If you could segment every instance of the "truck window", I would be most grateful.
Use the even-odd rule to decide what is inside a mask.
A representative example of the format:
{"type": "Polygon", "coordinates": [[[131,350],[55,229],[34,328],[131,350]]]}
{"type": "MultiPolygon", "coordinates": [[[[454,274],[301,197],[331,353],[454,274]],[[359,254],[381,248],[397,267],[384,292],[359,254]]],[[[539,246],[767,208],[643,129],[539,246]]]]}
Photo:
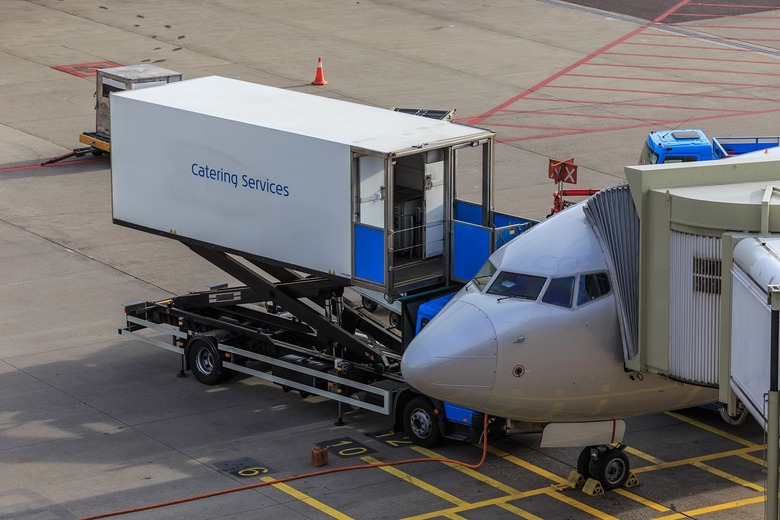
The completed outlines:
{"type": "Polygon", "coordinates": [[[542,298],[542,302],[567,308],[571,308],[574,288],[574,276],[568,276],[570,277],[552,278],[542,298]]]}
{"type": "Polygon", "coordinates": [[[640,165],[655,164],[658,162],[658,155],[652,151],[646,141],[640,154],[639,163],[640,165]]]}
{"type": "Polygon", "coordinates": [[[671,163],[696,162],[699,158],[695,156],[668,156],[663,161],[664,164],[671,163]]]}
{"type": "Polygon", "coordinates": [[[487,290],[487,294],[509,297],[515,297],[524,299],[537,300],[546,281],[546,277],[542,277],[504,271],[497,274],[493,282],[487,290]]]}
{"type": "Polygon", "coordinates": [[[580,275],[579,282],[577,304],[581,305],[604,296],[610,292],[610,283],[606,272],[580,275]]]}

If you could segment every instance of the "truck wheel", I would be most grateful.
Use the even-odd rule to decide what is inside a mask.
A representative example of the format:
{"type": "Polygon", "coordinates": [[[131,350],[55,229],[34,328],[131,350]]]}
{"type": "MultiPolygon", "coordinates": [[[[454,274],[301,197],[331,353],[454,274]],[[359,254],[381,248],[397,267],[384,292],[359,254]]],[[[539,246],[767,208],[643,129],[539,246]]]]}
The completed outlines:
{"type": "Polygon", "coordinates": [[[188,360],[190,368],[198,381],[207,385],[214,385],[228,378],[233,374],[223,368],[220,354],[217,348],[215,339],[209,336],[194,336],[190,341],[188,347],[188,360]]]}
{"type": "Polygon", "coordinates": [[[414,443],[420,446],[428,448],[432,448],[440,442],[442,436],[437,416],[434,413],[434,408],[430,401],[423,397],[415,397],[405,406],[404,411],[403,420],[406,433],[414,443]]]}
{"type": "Polygon", "coordinates": [[[373,312],[378,308],[378,304],[375,302],[364,296],[361,299],[362,306],[369,312],[373,312]]]}
{"type": "Polygon", "coordinates": [[[389,322],[392,327],[398,328],[401,322],[401,317],[398,313],[391,312],[389,316],[389,322]]]}

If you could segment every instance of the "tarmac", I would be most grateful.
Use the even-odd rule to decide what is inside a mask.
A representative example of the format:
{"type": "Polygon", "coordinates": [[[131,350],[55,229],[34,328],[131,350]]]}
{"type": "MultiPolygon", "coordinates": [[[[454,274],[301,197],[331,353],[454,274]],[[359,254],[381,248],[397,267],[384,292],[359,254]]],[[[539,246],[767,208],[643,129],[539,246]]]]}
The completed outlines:
{"type": "Polygon", "coordinates": [[[381,461],[444,456],[473,463],[479,460],[482,448],[453,442],[426,451],[389,432],[390,420],[369,412],[344,412],[345,426],[336,426],[336,403],[298,396],[249,377],[210,388],[178,375],[180,361],[174,354],[119,337],[124,304],[198,290],[227,277],[177,242],[111,224],[110,159],[89,154],[42,167],[41,163],[81,147],[77,135],[95,129],[95,66],[154,63],[190,78],[219,75],[372,105],[456,109],[456,120],[496,130],[496,210],[542,219],[549,213],[555,187],[547,176],[548,159],[575,158],[581,188],[601,188],[622,182],[624,165],[635,164],[645,135],[655,129],[700,126],[710,135],[777,135],[780,40],[780,4],[736,0],[714,7],[704,3],[651,1],[627,10],[624,2],[525,0],[474,2],[390,0],[285,1],[219,0],[3,0],[0,18],[0,392],[0,519],[76,519],[158,504],[158,508],[121,515],[127,518],[275,518],[281,520],[333,518],[664,518],[764,518],[763,430],[754,422],[728,427],[712,410],[692,409],[629,420],[625,443],[641,485],[596,496],[557,488],[575,465],[579,449],[540,449],[537,435],[514,435],[489,446],[485,464],[477,470],[438,462],[348,471],[185,501],[196,496],[312,472],[311,447],[330,445],[330,468],[381,461]],[[312,86],[318,56],[322,57],[327,86],[312,86]]]}

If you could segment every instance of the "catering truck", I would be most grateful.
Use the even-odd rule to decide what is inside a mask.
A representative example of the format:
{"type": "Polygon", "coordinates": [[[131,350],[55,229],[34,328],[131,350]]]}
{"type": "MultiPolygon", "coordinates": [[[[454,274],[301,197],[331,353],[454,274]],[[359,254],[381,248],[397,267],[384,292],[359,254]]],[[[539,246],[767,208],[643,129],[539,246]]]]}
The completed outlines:
{"type": "Polygon", "coordinates": [[[709,139],[702,130],[694,129],[665,130],[649,132],[640,155],[639,164],[658,164],[674,162],[688,162],[721,159],[736,155],[777,147],[780,143],[780,136],[741,136],[719,137],[709,139]]]}
{"type": "MultiPolygon", "coordinates": [[[[182,374],[189,369],[202,384],[217,384],[238,372],[256,376],[302,394],[328,397],[342,403],[388,415],[418,443],[431,446],[443,436],[475,441],[482,432],[482,414],[427,398],[408,386],[400,372],[400,357],[416,332],[418,307],[463,287],[496,248],[529,228],[535,221],[493,211],[493,131],[220,77],[204,77],[141,90],[111,93],[113,222],[177,240],[240,282],[235,288],[223,285],[163,300],[128,304],[122,334],[179,354],[182,374]],[[393,327],[364,309],[352,289],[366,290],[400,306],[400,321],[393,327]]],[[[501,432],[504,422],[495,419],[491,430],[501,432]]]]}

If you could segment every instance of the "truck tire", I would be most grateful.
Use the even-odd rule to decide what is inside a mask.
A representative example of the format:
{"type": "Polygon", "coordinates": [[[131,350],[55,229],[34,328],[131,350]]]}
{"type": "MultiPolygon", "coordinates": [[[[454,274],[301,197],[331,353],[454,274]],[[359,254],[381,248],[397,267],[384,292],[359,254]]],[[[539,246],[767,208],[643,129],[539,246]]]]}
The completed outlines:
{"type": "Polygon", "coordinates": [[[423,447],[430,448],[435,446],[440,442],[442,435],[439,423],[432,404],[426,397],[418,396],[409,401],[404,409],[403,418],[404,427],[407,434],[413,443],[423,447]]]}
{"type": "Polygon", "coordinates": [[[364,296],[362,297],[361,298],[361,303],[364,308],[369,312],[373,313],[378,307],[377,303],[364,296]]]}
{"type": "Polygon", "coordinates": [[[398,329],[401,323],[401,316],[395,312],[391,312],[389,316],[389,320],[390,326],[398,329]]]}
{"type": "Polygon", "coordinates": [[[189,367],[198,381],[207,385],[215,385],[223,381],[228,379],[233,375],[233,371],[223,368],[221,356],[217,348],[215,338],[203,335],[199,335],[190,338],[187,350],[189,367]]]}

